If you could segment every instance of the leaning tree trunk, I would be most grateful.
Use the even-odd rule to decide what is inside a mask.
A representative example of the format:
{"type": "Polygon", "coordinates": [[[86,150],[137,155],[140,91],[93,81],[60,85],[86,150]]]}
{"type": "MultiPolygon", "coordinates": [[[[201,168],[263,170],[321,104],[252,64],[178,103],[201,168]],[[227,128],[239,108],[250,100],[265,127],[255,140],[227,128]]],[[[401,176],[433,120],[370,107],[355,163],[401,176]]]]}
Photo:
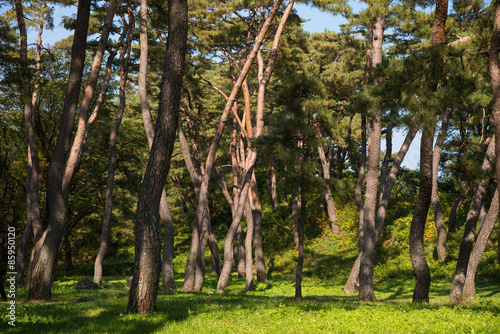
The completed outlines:
{"type": "MultiPolygon", "coordinates": [[[[460,247],[456,268],[450,291],[449,302],[451,304],[459,304],[463,301],[461,299],[467,273],[468,264],[475,237],[476,227],[483,201],[489,182],[489,177],[476,182],[474,193],[464,229],[464,233],[460,247]]],[[[496,149],[495,139],[492,139],[489,145],[482,165],[480,170],[484,173],[491,171],[495,156],[495,147],[496,149]]]]}
{"type": "MultiPolygon", "coordinates": [[[[138,80],[138,89],[143,122],[148,141],[149,147],[151,149],[154,137],[154,128],[151,115],[146,86],[147,82],[148,45],[147,29],[148,4],[146,0],[140,0],[140,34],[139,38],[140,42],[140,60],[138,80]]],[[[164,237],[162,255],[162,268],[163,290],[169,291],[175,288],[174,272],[173,267],[173,254],[175,231],[169,208],[165,191],[163,190],[161,195],[159,211],[161,220],[164,228],[164,237]]]]}
{"type": "Polygon", "coordinates": [[[67,210],[65,197],[63,193],[62,182],[64,174],[64,168],[69,149],[82,79],[85,57],[86,43],[91,1],[87,0],[79,0],[75,30],[73,41],[71,61],[66,96],[64,103],[60,129],[48,173],[47,184],[47,199],[49,211],[48,226],[40,239],[35,245],[33,251],[33,260],[30,264],[28,288],[28,300],[50,300],[54,274],[56,266],[58,251],[64,232],[64,228],[67,217],[67,210]]]}
{"type": "Polygon", "coordinates": [[[135,234],[135,261],[134,272],[127,309],[127,312],[143,314],[155,312],[156,306],[161,261],[160,257],[161,247],[160,229],[158,216],[160,201],[170,166],[170,161],[176,136],[176,130],[178,126],[179,105],[181,97],[182,81],[187,43],[188,17],[188,8],[186,0],[168,0],[168,19],[169,37],[167,43],[160,97],[158,115],[153,143],[148,163],[139,195],[137,207],[135,234]]]}
{"type": "MultiPolygon", "coordinates": [[[[111,219],[113,203],[113,194],[115,175],[117,160],[117,137],[118,133],[124,113],[126,104],[126,85],[128,74],[128,61],[130,56],[130,52],[132,35],[132,30],[131,28],[126,44],[120,53],[120,57],[119,61],[120,67],[120,80],[119,95],[120,101],[116,117],[110,135],[110,155],[105,200],[105,205],[100,244],[94,267],[94,281],[98,284],[102,283],[103,262],[107,249],[109,236],[111,228],[111,219]]],[[[131,14],[131,21],[133,21],[133,17],[131,14]]],[[[134,22],[130,22],[132,27],[134,22]]]]}
{"type": "Polygon", "coordinates": [[[499,189],[497,187],[485,220],[483,227],[479,233],[469,260],[465,282],[462,295],[462,300],[468,301],[472,300],[476,300],[475,295],[475,277],[476,271],[489,239],[489,237],[493,229],[499,214],[499,189]]]}
{"type": "MultiPolygon", "coordinates": [[[[262,44],[273,19],[283,0],[276,0],[266,20],[255,39],[254,45],[241,71],[239,76],[235,82],[220,119],[219,124],[211,144],[205,165],[205,172],[202,178],[196,212],[195,214],[194,225],[198,225],[200,220],[203,215],[208,204],[208,188],[212,169],[214,164],[216,152],[226,123],[230,112],[232,111],[233,105],[237,101],[237,96],[245,78],[248,74],[251,66],[262,44]]],[[[189,259],[186,266],[184,288],[191,286],[195,276],[194,267],[193,263],[196,259],[189,259]]],[[[197,254],[198,252],[199,243],[192,243],[190,252],[197,254]]],[[[229,252],[232,260],[232,249],[229,252]]],[[[224,271],[224,264],[221,278],[224,271]]],[[[231,268],[228,269],[230,274],[231,268]]],[[[225,262],[229,259],[225,258],[225,262]]]]}

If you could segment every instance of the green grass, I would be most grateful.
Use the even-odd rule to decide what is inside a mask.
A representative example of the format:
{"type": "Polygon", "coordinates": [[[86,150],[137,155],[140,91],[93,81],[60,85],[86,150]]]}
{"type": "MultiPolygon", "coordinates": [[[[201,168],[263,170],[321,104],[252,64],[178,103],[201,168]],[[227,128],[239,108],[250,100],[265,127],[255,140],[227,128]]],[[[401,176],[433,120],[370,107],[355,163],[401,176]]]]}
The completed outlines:
{"type": "Polygon", "coordinates": [[[104,288],[96,291],[85,291],[73,289],[82,276],[92,276],[93,263],[84,263],[71,273],[59,268],[53,290],[53,303],[25,303],[27,292],[22,289],[17,291],[16,328],[7,325],[7,303],[0,304],[0,332],[23,333],[500,333],[500,275],[498,267],[496,244],[488,247],[476,276],[477,301],[459,306],[448,306],[448,296],[461,234],[450,235],[448,246],[448,262],[438,262],[433,255],[434,237],[427,239],[426,255],[432,275],[430,302],[426,304],[412,304],[414,278],[407,247],[396,239],[386,238],[378,248],[378,257],[374,271],[376,303],[360,303],[355,295],[347,295],[342,292],[343,285],[357,254],[355,235],[345,234],[338,238],[326,232],[318,237],[307,240],[305,251],[303,291],[304,301],[294,301],[294,278],[297,250],[290,248],[269,256],[267,261],[270,283],[256,283],[256,291],[246,293],[244,279],[232,278],[226,295],[215,294],[217,282],[215,276],[208,275],[202,293],[186,293],[181,291],[186,254],[179,254],[175,259],[177,289],[171,293],[159,292],[156,314],[143,316],[125,314],[129,293],[122,288],[133,269],[132,256],[105,260],[104,288]],[[94,297],[94,302],[74,303],[78,298],[94,297]]]}
{"type": "MultiPolygon", "coordinates": [[[[378,284],[375,291],[379,302],[365,303],[358,302],[355,295],[343,295],[341,285],[311,278],[305,279],[303,286],[304,301],[294,301],[294,285],[292,281],[283,280],[257,284],[255,292],[244,292],[244,280],[233,277],[228,293],[224,295],[207,294],[216,290],[216,278],[209,275],[204,291],[200,293],[187,293],[177,290],[169,293],[161,292],[158,297],[158,308],[156,314],[143,316],[125,314],[129,294],[123,288],[126,278],[112,280],[108,278],[107,287],[97,291],[74,290],[77,278],[56,282],[54,288],[54,301],[50,303],[23,303],[27,291],[19,289],[16,327],[8,330],[13,333],[498,333],[500,329],[500,283],[480,284],[477,290],[479,301],[465,305],[453,307],[447,305],[449,284],[443,280],[433,281],[429,304],[411,304],[413,282],[408,280],[378,284]],[[73,303],[77,298],[92,296],[95,302],[73,303]]],[[[0,331],[4,332],[8,328],[4,303],[2,310],[2,321],[0,331]]],[[[178,287],[182,286],[182,277],[178,274],[176,282],[178,287]]]]}

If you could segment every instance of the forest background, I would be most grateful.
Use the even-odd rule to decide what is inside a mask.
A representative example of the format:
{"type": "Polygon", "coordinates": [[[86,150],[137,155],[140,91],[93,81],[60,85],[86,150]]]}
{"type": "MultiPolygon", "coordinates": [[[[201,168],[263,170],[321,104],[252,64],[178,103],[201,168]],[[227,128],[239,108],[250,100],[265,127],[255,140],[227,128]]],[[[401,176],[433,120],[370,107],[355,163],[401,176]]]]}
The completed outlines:
{"type": "MultiPolygon", "coordinates": [[[[142,201],[156,203],[149,223],[140,223],[141,186],[154,171],[147,163],[160,135],[158,130],[170,82],[175,82],[172,58],[176,33],[176,11],[185,1],[96,2],[78,1],[79,15],[64,17],[63,25],[76,33],[51,44],[44,42],[42,32],[53,25],[52,6],[77,5],[73,2],[2,1],[1,34],[1,216],[2,231],[16,230],[16,280],[21,295],[33,300],[52,300],[61,285],[84,273],[101,286],[112,287],[114,279],[124,280],[134,273],[127,312],[148,313],[157,310],[158,287],[165,291],[201,291],[207,287],[221,294],[232,292],[230,277],[246,291],[272,290],[272,283],[294,281],[295,299],[303,299],[301,285],[342,284],[345,293],[358,292],[359,301],[374,301],[376,286],[401,288],[416,277],[412,301],[428,303],[432,277],[445,286],[451,306],[475,299],[475,274],[488,286],[479,290],[494,299],[498,293],[498,233],[492,233],[498,217],[495,164],[496,85],[495,81],[496,5],[475,1],[368,1],[353,7],[340,1],[306,1],[329,14],[345,16],[345,23],[338,31],[306,32],[293,1],[190,2],[182,87],[169,110],[179,108],[180,114],[166,123],[177,134],[160,181],[152,184],[160,191],[142,201]],[[405,156],[410,156],[411,165],[401,165],[405,156]],[[392,140],[397,131],[401,140],[392,140]],[[415,164],[417,151],[422,158],[415,164]]],[[[487,310],[495,317],[498,299],[487,310]]]]}

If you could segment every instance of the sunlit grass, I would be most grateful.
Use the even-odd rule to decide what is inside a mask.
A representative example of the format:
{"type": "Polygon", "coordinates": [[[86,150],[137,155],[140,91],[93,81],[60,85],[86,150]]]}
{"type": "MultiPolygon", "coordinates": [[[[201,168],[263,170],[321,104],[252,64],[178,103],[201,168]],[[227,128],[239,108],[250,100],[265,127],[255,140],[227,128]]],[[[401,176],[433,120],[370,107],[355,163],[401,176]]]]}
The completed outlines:
{"type": "MultiPolygon", "coordinates": [[[[55,283],[55,303],[22,303],[26,290],[20,290],[16,326],[8,331],[15,333],[231,333],[454,333],[498,333],[500,329],[500,284],[478,285],[478,302],[454,307],[448,305],[448,283],[442,280],[433,282],[429,304],[411,304],[413,281],[407,280],[396,283],[379,284],[376,288],[377,303],[362,303],[357,300],[357,295],[343,295],[342,285],[310,278],[305,280],[303,289],[304,301],[294,301],[294,281],[271,281],[267,283],[257,283],[255,292],[245,292],[244,280],[233,277],[227,294],[222,295],[206,293],[216,291],[216,278],[209,275],[203,293],[186,293],[181,291],[182,276],[178,275],[176,281],[178,288],[175,292],[159,292],[157,312],[148,316],[130,315],[125,313],[129,292],[122,289],[127,277],[109,279],[109,286],[101,290],[83,291],[72,288],[77,281],[55,283]],[[75,299],[91,296],[96,301],[76,304],[75,299]]],[[[1,331],[7,329],[5,314],[3,307],[1,331]]]]}

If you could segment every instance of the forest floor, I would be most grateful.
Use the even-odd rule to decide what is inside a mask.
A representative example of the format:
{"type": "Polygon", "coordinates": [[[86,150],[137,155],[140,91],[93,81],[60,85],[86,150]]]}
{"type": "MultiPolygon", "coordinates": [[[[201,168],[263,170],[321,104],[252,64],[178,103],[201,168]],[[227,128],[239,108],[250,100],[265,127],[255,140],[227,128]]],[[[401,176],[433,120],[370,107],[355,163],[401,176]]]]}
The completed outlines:
{"type": "Polygon", "coordinates": [[[294,299],[294,275],[296,250],[291,248],[268,257],[269,283],[257,283],[254,292],[245,291],[245,281],[233,274],[227,293],[223,295],[216,294],[216,276],[208,273],[203,292],[192,293],[182,292],[184,254],[179,254],[175,260],[177,289],[171,292],[159,292],[156,314],[143,316],[125,314],[129,292],[123,289],[133,265],[130,259],[117,260],[109,259],[105,266],[104,288],[97,290],[76,290],[75,285],[82,276],[92,277],[93,265],[89,262],[79,266],[73,271],[58,270],[52,291],[54,300],[49,303],[26,303],[27,290],[18,288],[16,298],[16,327],[8,326],[7,303],[0,304],[1,314],[0,332],[25,333],[395,333],[500,333],[500,284],[496,245],[489,246],[476,276],[477,301],[458,306],[448,306],[449,291],[460,235],[449,240],[450,255],[447,262],[442,263],[433,258],[431,246],[426,250],[432,277],[429,304],[412,304],[414,278],[407,249],[394,242],[390,247],[381,246],[374,273],[377,302],[369,303],[358,302],[356,294],[348,295],[342,292],[343,285],[356,256],[355,242],[347,237],[336,237],[327,233],[307,242],[302,293],[305,299],[298,301],[294,299]],[[93,301],[76,303],[79,298],[92,297],[93,301]]]}
{"type": "MultiPolygon", "coordinates": [[[[376,286],[377,303],[360,303],[356,296],[343,294],[341,285],[333,285],[319,280],[305,279],[303,286],[304,300],[294,301],[294,284],[290,281],[258,283],[254,292],[245,292],[243,279],[233,278],[229,291],[226,295],[211,294],[216,288],[216,278],[210,275],[203,293],[186,293],[178,289],[173,292],[159,292],[157,314],[144,316],[125,314],[129,292],[123,289],[126,278],[109,280],[105,288],[98,290],[74,290],[77,278],[56,282],[53,290],[54,300],[50,303],[23,303],[27,292],[21,289],[16,310],[16,327],[9,329],[14,333],[315,333],[500,333],[500,283],[480,284],[477,289],[478,301],[459,306],[447,305],[449,284],[441,281],[432,284],[429,304],[412,304],[411,300],[413,287],[411,281],[400,282],[396,285],[386,284],[376,286]],[[79,303],[74,301],[84,297],[92,297],[95,301],[79,303]]],[[[3,304],[0,332],[7,332],[6,305],[3,304]]],[[[182,276],[176,282],[178,287],[182,287],[182,276]]]]}

